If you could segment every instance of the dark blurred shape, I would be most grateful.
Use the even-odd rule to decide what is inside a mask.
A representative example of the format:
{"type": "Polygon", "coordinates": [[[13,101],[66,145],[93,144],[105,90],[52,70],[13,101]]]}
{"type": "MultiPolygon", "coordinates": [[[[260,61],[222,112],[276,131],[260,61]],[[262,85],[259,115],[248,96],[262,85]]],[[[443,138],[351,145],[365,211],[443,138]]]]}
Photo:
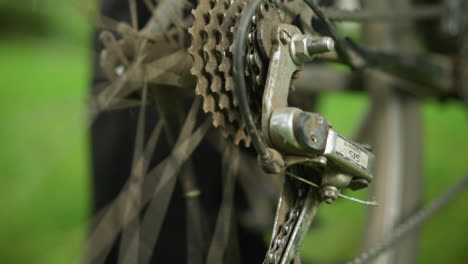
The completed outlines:
{"type": "Polygon", "coordinates": [[[38,12],[30,5],[22,5],[18,2],[8,1],[0,6],[0,37],[28,35],[29,36],[41,36],[49,34],[51,31],[49,26],[45,15],[38,12]]]}

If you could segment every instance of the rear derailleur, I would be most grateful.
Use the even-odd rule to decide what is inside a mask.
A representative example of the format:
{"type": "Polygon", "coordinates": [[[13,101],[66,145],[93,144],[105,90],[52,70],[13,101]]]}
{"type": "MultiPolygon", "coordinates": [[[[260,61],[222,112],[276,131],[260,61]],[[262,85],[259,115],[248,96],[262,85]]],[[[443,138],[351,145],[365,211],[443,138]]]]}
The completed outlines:
{"type": "Polygon", "coordinates": [[[304,62],[312,60],[316,54],[334,50],[334,43],[332,39],[327,37],[320,37],[314,38],[307,34],[303,34],[299,28],[289,24],[279,24],[276,29],[271,52],[262,105],[261,129],[268,148],[268,156],[259,158],[262,168],[268,173],[285,174],[283,189],[277,209],[270,247],[267,253],[264,263],[300,263],[299,253],[303,239],[321,202],[331,203],[339,197],[344,189],[358,190],[367,187],[373,179],[373,173],[375,158],[368,147],[352,141],[333,130],[331,124],[322,116],[316,113],[306,112],[298,108],[288,106],[288,98],[293,74],[301,68],[304,62]]]}

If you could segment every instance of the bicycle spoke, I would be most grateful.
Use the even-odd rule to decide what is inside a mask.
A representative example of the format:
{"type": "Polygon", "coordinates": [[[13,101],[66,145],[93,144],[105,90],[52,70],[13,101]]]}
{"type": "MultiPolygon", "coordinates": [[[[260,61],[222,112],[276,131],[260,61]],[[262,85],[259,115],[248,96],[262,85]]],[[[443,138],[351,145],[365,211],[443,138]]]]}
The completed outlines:
{"type": "MultiPolygon", "coordinates": [[[[100,112],[124,107],[127,105],[134,106],[133,102],[129,104],[130,100],[126,99],[127,96],[141,87],[141,82],[138,77],[144,72],[151,73],[144,77],[148,80],[148,82],[156,83],[161,85],[174,84],[181,87],[186,85],[183,80],[181,75],[174,73],[171,74],[169,70],[180,63],[180,52],[175,52],[152,62],[144,67],[137,63],[134,63],[124,75],[114,80],[106,87],[96,95],[92,96],[91,101],[91,110],[89,120],[93,121],[100,112]]],[[[143,55],[139,55],[139,60],[144,59],[143,55]]]]}
{"type": "MultiPolygon", "coordinates": [[[[145,184],[145,186],[155,186],[155,188],[150,187],[144,191],[144,195],[150,195],[153,197],[143,217],[142,224],[143,230],[147,230],[142,234],[142,243],[140,253],[140,259],[142,263],[148,263],[152,255],[153,249],[159,235],[160,231],[177,179],[177,175],[182,166],[189,157],[194,149],[191,145],[198,145],[209,126],[207,121],[191,135],[190,134],[194,127],[196,120],[195,116],[200,106],[200,100],[197,98],[188,114],[185,122],[182,127],[181,132],[177,141],[171,154],[172,159],[166,160],[169,164],[162,169],[161,176],[158,180],[158,184],[145,184]],[[193,137],[193,141],[181,140],[181,139],[193,137]]],[[[159,174],[158,167],[149,173],[152,175],[159,174]]]]}
{"type": "Polygon", "coordinates": [[[139,175],[139,174],[143,174],[142,168],[138,161],[139,161],[137,157],[142,154],[143,150],[145,125],[145,119],[146,113],[145,108],[147,100],[147,97],[148,87],[146,82],[143,89],[142,98],[142,99],[140,107],[139,117],[137,125],[137,131],[136,135],[135,146],[133,156],[134,158],[132,167],[134,171],[132,174],[139,175]]]}
{"type": "Polygon", "coordinates": [[[93,7],[88,6],[90,5],[82,1],[75,0],[70,3],[78,12],[90,25],[94,25],[97,29],[104,30],[117,31],[117,28],[120,22],[110,17],[101,14],[97,14],[96,5],[93,7]]]}
{"type": "MultiPolygon", "coordinates": [[[[162,118],[155,127],[148,141],[147,145],[136,163],[134,167],[134,177],[138,177],[137,180],[140,184],[139,188],[135,190],[141,193],[142,187],[143,178],[149,166],[155,150],[158,141],[163,128],[166,127],[166,123],[162,118]]],[[[139,246],[137,246],[139,243],[139,234],[142,230],[140,229],[141,224],[137,216],[129,225],[128,227],[124,232],[123,239],[124,241],[126,237],[129,242],[127,243],[122,243],[119,260],[123,263],[127,263],[133,259],[137,259],[139,246]],[[130,246],[122,246],[126,244],[130,244],[130,246]],[[126,254],[121,254],[125,252],[129,252],[126,254]]],[[[140,204],[134,204],[133,206],[142,208],[143,206],[140,201],[140,204]]]]}
{"type": "Polygon", "coordinates": [[[96,17],[96,22],[95,22],[97,29],[106,30],[117,31],[118,26],[120,22],[117,21],[109,17],[102,15],[100,15],[96,17]]]}
{"type": "MultiPolygon", "coordinates": [[[[170,189],[170,180],[180,171],[181,167],[200,143],[210,126],[210,122],[206,121],[192,133],[189,132],[184,134],[181,133],[176,142],[176,146],[169,155],[146,175],[143,185],[145,189],[142,195],[142,207],[149,203],[150,204],[142,222],[142,226],[143,230],[150,230],[154,229],[159,231],[164,215],[160,216],[151,208],[163,203],[157,198],[164,197],[164,190],[170,189]],[[153,217],[148,217],[148,211],[157,216],[157,219],[161,219],[159,224],[151,221],[153,217]]],[[[131,186],[134,182],[128,181],[119,195],[112,204],[106,208],[90,237],[89,243],[93,245],[88,252],[88,259],[93,263],[100,263],[107,255],[110,250],[113,243],[122,228],[128,225],[129,221],[138,215],[142,208],[131,207],[124,218],[122,212],[122,206],[127,203],[127,199],[133,199],[131,190],[131,186]]],[[[192,124],[192,120],[187,118],[186,123],[192,124]]],[[[184,127],[192,127],[195,125],[184,125],[184,127]]],[[[151,238],[157,240],[157,235],[151,238]]],[[[194,105],[199,105],[199,103],[194,103],[194,105]]],[[[146,241],[142,237],[142,242],[146,241]]],[[[143,254],[142,259],[146,259],[143,254]]],[[[145,247],[142,244],[141,248],[145,247]]]]}
{"type": "MultiPolygon", "coordinates": [[[[275,213],[273,205],[277,202],[283,184],[281,178],[277,177],[272,177],[259,168],[257,160],[256,160],[248,154],[241,151],[239,151],[239,163],[243,165],[239,166],[237,179],[238,179],[240,186],[245,194],[248,203],[251,208],[246,217],[242,219],[243,223],[256,230],[265,230],[270,228],[271,220],[274,216],[275,213]]],[[[214,141],[209,141],[215,150],[222,156],[224,150],[221,145],[214,141]]]]}
{"type": "Polygon", "coordinates": [[[280,177],[273,177],[267,174],[259,168],[256,160],[247,154],[240,153],[240,163],[238,179],[240,186],[245,194],[247,202],[251,208],[247,216],[241,220],[254,230],[266,230],[270,228],[271,221],[274,217],[275,211],[272,205],[277,202],[282,186],[282,181],[280,177]]]}
{"type": "Polygon", "coordinates": [[[186,203],[186,216],[187,239],[187,263],[192,264],[200,264],[204,263],[204,258],[206,251],[207,244],[206,240],[207,232],[206,233],[207,228],[205,216],[205,213],[199,199],[201,191],[198,188],[194,172],[194,167],[192,161],[188,160],[186,165],[180,177],[180,181],[182,186],[186,203]]]}
{"type": "Polygon", "coordinates": [[[145,0],[143,1],[145,5],[149,11],[153,11],[155,8],[155,4],[151,1],[153,0],[145,0]]]}
{"type": "MultiPolygon", "coordinates": [[[[128,201],[128,203],[124,209],[124,215],[128,212],[129,208],[133,206],[138,208],[141,207],[141,198],[139,194],[141,193],[143,178],[145,172],[143,167],[145,162],[143,155],[143,148],[145,125],[145,117],[146,109],[145,107],[147,99],[147,84],[145,83],[143,90],[138,121],[137,124],[137,128],[135,144],[133,156],[132,169],[130,179],[135,182],[132,186],[135,193],[133,201],[128,201]]],[[[124,230],[122,235],[119,253],[119,263],[127,263],[132,260],[138,259],[140,225],[138,217],[135,217],[124,230]]],[[[124,218],[129,217],[125,215],[124,218]]]]}
{"type": "Polygon", "coordinates": [[[138,18],[137,9],[136,0],[128,0],[129,4],[129,6],[131,18],[132,27],[136,30],[138,30],[138,18]]]}
{"type": "MultiPolygon", "coordinates": [[[[186,208],[187,248],[187,264],[200,264],[204,263],[205,254],[207,245],[206,240],[206,236],[207,229],[205,215],[206,215],[199,198],[201,192],[198,186],[192,159],[188,159],[180,176],[180,181],[186,202],[186,208]]],[[[174,147],[174,140],[173,135],[168,126],[165,126],[165,134],[170,147],[174,147]]],[[[179,122],[181,126],[183,126],[184,112],[179,110],[179,122]]]]}
{"type": "MultiPolygon", "coordinates": [[[[117,100],[114,100],[114,101],[110,106],[105,109],[107,111],[119,110],[122,109],[135,108],[139,107],[141,105],[141,101],[137,100],[127,99],[121,99],[117,100]]],[[[146,104],[147,107],[150,104],[146,104]]]]}
{"type": "MultiPolygon", "coordinates": [[[[278,142],[285,131],[274,131],[268,120],[273,120],[261,109],[275,100],[262,97],[266,81],[283,80],[279,71],[270,78],[271,65],[276,65],[270,50],[279,45],[284,49],[283,55],[290,61],[292,56],[296,59],[291,65],[295,71],[301,69],[302,55],[312,58],[315,42],[308,38],[329,34],[334,40],[336,52],[315,55],[317,59],[348,64],[352,68],[360,70],[376,68],[377,63],[389,65],[385,58],[392,58],[397,67],[417,57],[401,60],[393,54],[374,54],[339,37],[333,23],[346,20],[364,22],[396,18],[417,19],[436,17],[445,12],[431,6],[425,10],[414,8],[384,12],[380,9],[353,11],[326,9],[315,0],[287,1],[262,1],[262,6],[257,10],[249,8],[262,0],[217,2],[213,0],[199,1],[197,9],[192,10],[193,18],[188,13],[192,1],[184,0],[128,0],[123,5],[129,15],[121,14],[128,22],[118,22],[102,15],[95,21],[99,28],[106,29],[101,40],[105,47],[101,54],[100,63],[110,84],[91,98],[90,125],[102,111],[139,106],[138,119],[130,175],[122,190],[114,200],[94,217],[95,225],[89,240],[88,258],[91,263],[102,263],[119,237],[118,263],[149,263],[152,259],[155,248],[166,232],[160,237],[164,223],[172,220],[172,198],[179,180],[185,199],[187,262],[191,264],[207,263],[240,262],[237,228],[239,221],[256,231],[263,229],[269,225],[274,215],[271,204],[276,199],[285,180],[286,191],[280,200],[272,242],[267,258],[275,261],[280,258],[292,263],[300,262],[299,253],[302,240],[316,212],[320,199],[331,203],[348,186],[345,182],[328,186],[334,174],[346,177],[350,174],[349,181],[363,178],[360,188],[369,184],[372,177],[357,170],[358,161],[334,167],[333,153],[320,160],[311,157],[329,154],[319,149],[309,153],[301,149],[305,144],[282,145],[278,142]],[[290,166],[291,171],[312,167],[314,174],[300,179],[292,177],[272,177],[263,173],[255,160],[234,145],[225,144],[226,139],[210,141],[222,159],[221,202],[214,227],[210,227],[201,201],[196,176],[191,156],[213,124],[222,129],[237,142],[244,140],[247,145],[252,140],[264,162],[264,169],[270,165],[278,167],[270,170],[277,173],[290,166]],[[186,101],[186,90],[195,87],[188,92],[194,97],[194,89],[209,102],[205,108],[219,108],[224,116],[201,122],[198,118],[201,101],[197,96],[190,109],[177,112],[186,101]],[[246,214],[236,215],[234,195],[237,180],[251,209],[246,214]],[[149,136],[145,134],[148,106],[155,106],[160,118],[149,136]],[[151,14],[144,22],[138,14],[142,7],[148,9],[151,14]],[[165,157],[154,151],[159,144],[169,147],[165,157]],[[242,89],[230,89],[233,76],[242,89]],[[189,34],[194,40],[187,52],[186,38],[189,34]],[[269,25],[287,25],[281,32],[269,25]],[[161,133],[165,133],[166,143],[159,140],[161,133]],[[169,110],[176,112],[168,122],[169,110]],[[250,87],[244,87],[247,79],[250,87]],[[171,212],[166,219],[171,204],[171,212]]],[[[337,91],[356,86],[358,74],[339,74],[326,69],[323,73],[314,68],[313,73],[325,81],[317,82],[316,76],[308,76],[311,81],[295,82],[295,86],[310,89],[311,83],[326,83],[329,91],[331,81],[337,91]]],[[[356,133],[360,139],[366,137],[375,112],[372,104],[356,133]]],[[[321,117],[311,120],[331,132],[329,124],[321,117]]],[[[317,143],[317,137],[307,132],[305,138],[317,143]]],[[[305,110],[300,105],[290,101],[296,109],[305,110]]],[[[386,82],[393,84],[393,77],[387,77],[386,82]]],[[[355,144],[360,151],[364,146],[355,144]]]]}
{"type": "Polygon", "coordinates": [[[222,158],[224,182],[222,200],[216,223],[214,234],[211,241],[206,264],[223,263],[223,259],[230,237],[232,214],[233,216],[233,209],[235,181],[238,172],[239,160],[239,149],[228,144],[223,152],[222,158]]]}
{"type": "Polygon", "coordinates": [[[145,230],[152,230],[153,233],[149,232],[145,232],[142,237],[142,245],[140,255],[144,264],[151,258],[152,250],[158,237],[164,218],[172,191],[176,180],[176,176],[182,166],[192,153],[197,145],[198,146],[210,125],[209,121],[205,121],[193,134],[183,141],[175,148],[170,157],[166,160],[164,166],[159,166],[149,173],[148,178],[149,183],[145,185],[145,186],[156,186],[156,187],[144,192],[144,196],[151,200],[143,218],[142,227],[145,230]],[[158,180],[157,184],[150,183],[156,180],[158,180]],[[159,179],[156,175],[160,175],[159,179]]]}
{"type": "Polygon", "coordinates": [[[156,33],[167,32],[171,25],[172,24],[177,27],[177,24],[173,22],[181,17],[185,9],[192,6],[191,3],[185,0],[164,0],[158,1],[158,7],[153,9],[152,16],[144,27],[143,31],[148,32],[156,33]]]}
{"type": "MultiPolygon", "coordinates": [[[[92,116],[97,116],[101,112],[110,109],[112,109],[114,104],[118,104],[122,100],[135,89],[136,83],[130,81],[132,73],[139,70],[134,67],[130,67],[129,71],[126,74],[119,78],[114,80],[101,91],[97,94],[91,97],[91,112],[92,116]]],[[[91,117],[90,120],[94,120],[91,117]]]]}

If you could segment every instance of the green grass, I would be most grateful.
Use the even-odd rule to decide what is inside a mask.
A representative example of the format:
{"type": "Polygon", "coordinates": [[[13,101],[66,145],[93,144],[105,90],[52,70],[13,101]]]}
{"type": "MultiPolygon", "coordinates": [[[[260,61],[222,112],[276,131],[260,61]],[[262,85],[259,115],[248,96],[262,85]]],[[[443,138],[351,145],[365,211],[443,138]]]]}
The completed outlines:
{"type": "Polygon", "coordinates": [[[87,150],[87,136],[83,112],[89,72],[88,50],[86,46],[54,41],[46,41],[38,39],[26,39],[0,42],[0,118],[2,125],[0,132],[1,145],[0,158],[0,166],[3,175],[0,190],[0,202],[2,209],[0,213],[0,259],[2,263],[69,263],[74,259],[78,259],[85,234],[89,203],[89,180],[87,150]]]}

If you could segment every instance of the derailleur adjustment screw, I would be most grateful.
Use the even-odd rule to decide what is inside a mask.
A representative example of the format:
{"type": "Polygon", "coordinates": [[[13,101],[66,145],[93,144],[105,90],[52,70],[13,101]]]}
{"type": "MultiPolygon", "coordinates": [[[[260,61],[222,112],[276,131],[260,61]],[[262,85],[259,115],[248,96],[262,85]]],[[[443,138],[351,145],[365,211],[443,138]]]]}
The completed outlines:
{"type": "Polygon", "coordinates": [[[334,202],[338,197],[340,191],[339,190],[339,189],[333,186],[325,186],[320,190],[321,194],[321,198],[323,202],[324,201],[328,204],[330,204],[334,202]]]}

